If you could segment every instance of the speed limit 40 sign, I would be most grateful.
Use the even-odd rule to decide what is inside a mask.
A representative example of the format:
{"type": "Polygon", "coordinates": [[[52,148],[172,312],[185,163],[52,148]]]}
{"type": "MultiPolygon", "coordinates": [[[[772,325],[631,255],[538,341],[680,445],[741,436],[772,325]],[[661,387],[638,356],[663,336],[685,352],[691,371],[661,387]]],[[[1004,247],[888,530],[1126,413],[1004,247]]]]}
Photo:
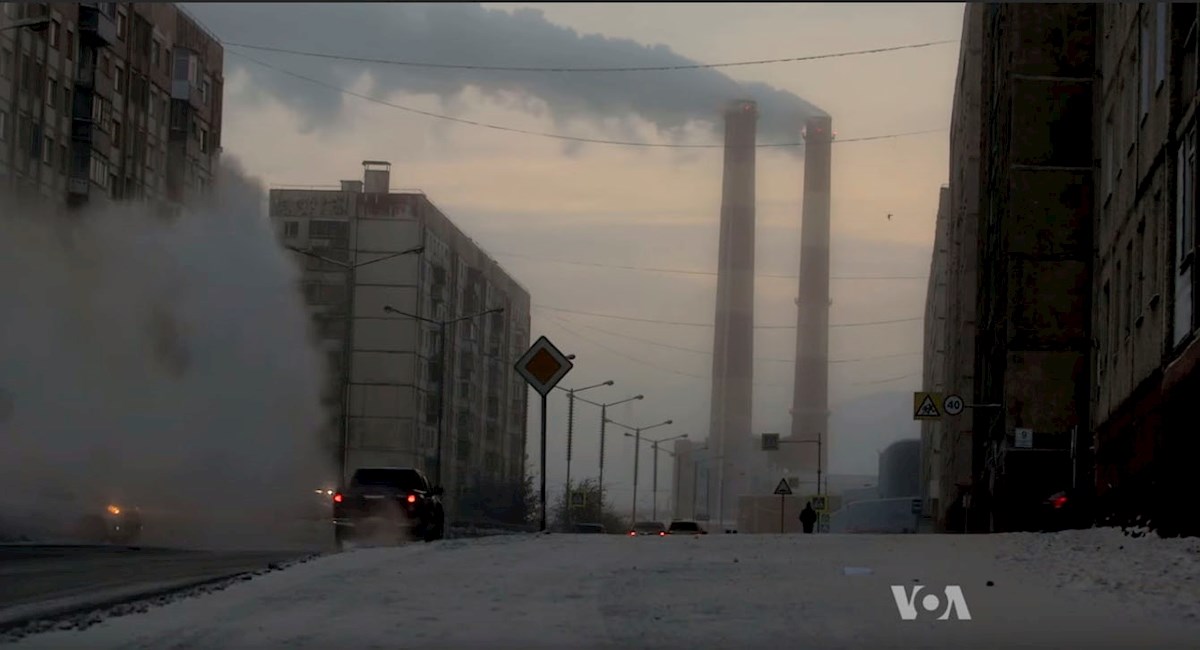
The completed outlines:
{"type": "Polygon", "coordinates": [[[943,401],[943,411],[948,415],[957,415],[962,413],[965,407],[965,404],[961,396],[952,394],[945,397],[943,401]]]}

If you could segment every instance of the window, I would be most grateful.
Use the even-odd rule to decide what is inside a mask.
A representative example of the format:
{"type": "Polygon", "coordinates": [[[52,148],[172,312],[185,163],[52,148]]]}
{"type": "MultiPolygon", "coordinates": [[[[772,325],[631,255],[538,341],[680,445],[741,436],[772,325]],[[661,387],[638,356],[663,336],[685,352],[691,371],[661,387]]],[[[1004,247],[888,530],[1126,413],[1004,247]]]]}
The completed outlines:
{"type": "Polygon", "coordinates": [[[70,112],[72,111],[71,92],[70,86],[68,84],[64,84],[61,90],[63,111],[70,112]]]}
{"type": "Polygon", "coordinates": [[[55,142],[53,138],[49,136],[46,136],[42,148],[42,162],[47,165],[53,165],[53,156],[56,151],[55,142]]]}
{"type": "Polygon", "coordinates": [[[1119,335],[1125,328],[1124,316],[1125,312],[1125,304],[1126,298],[1124,284],[1123,264],[1121,258],[1116,257],[1114,280],[1115,284],[1114,297],[1114,320],[1112,354],[1115,361],[1119,347],[1120,340],[1119,335]]]}
{"type": "Polygon", "coordinates": [[[65,53],[68,61],[75,59],[75,50],[76,46],[75,41],[75,32],[72,26],[68,23],[65,53]]]}
{"type": "Polygon", "coordinates": [[[209,147],[209,132],[204,128],[199,128],[200,148],[201,153],[208,153],[209,147]]]}
{"type": "Polygon", "coordinates": [[[1156,32],[1155,36],[1156,48],[1155,79],[1155,85],[1156,91],[1163,87],[1165,80],[1168,51],[1170,44],[1167,33],[1167,22],[1169,3],[1155,3],[1156,17],[1156,32]]]}
{"type": "Polygon", "coordinates": [[[123,12],[119,12],[116,19],[117,35],[118,39],[125,40],[127,32],[127,15],[123,12]]]}
{"type": "Polygon", "coordinates": [[[155,118],[156,114],[156,107],[158,100],[157,91],[150,87],[149,94],[149,100],[147,104],[148,117],[155,118]]]}
{"type": "Polygon", "coordinates": [[[207,74],[200,85],[200,94],[205,107],[209,107],[211,99],[210,95],[211,89],[211,83],[207,74]]]}
{"type": "Polygon", "coordinates": [[[14,54],[13,50],[5,48],[6,49],[0,50],[0,78],[5,79],[11,79],[12,75],[11,71],[13,66],[14,54]]]}
{"type": "Polygon", "coordinates": [[[344,239],[348,237],[348,223],[344,221],[314,220],[309,222],[309,236],[313,238],[338,239],[344,239]]]}
{"type": "Polygon", "coordinates": [[[58,98],[58,85],[57,80],[51,78],[47,80],[46,104],[52,108],[56,108],[56,101],[58,98]]]}
{"type": "Polygon", "coordinates": [[[59,162],[60,172],[64,175],[68,173],[68,166],[69,158],[68,147],[64,144],[59,144],[59,162]]]}
{"type": "Polygon", "coordinates": [[[48,31],[49,43],[50,47],[57,49],[60,47],[60,36],[61,24],[56,20],[52,20],[49,26],[48,31]]]}
{"type": "Polygon", "coordinates": [[[114,77],[114,85],[116,93],[120,94],[124,94],[125,90],[125,69],[119,65],[115,68],[114,77]]]}
{"type": "Polygon", "coordinates": [[[1140,310],[1138,304],[1140,292],[1137,286],[1138,270],[1139,263],[1134,257],[1134,249],[1133,242],[1131,241],[1126,244],[1125,258],[1126,262],[1126,298],[1123,317],[1124,329],[1127,336],[1132,326],[1132,320],[1140,310]]]}
{"type": "Polygon", "coordinates": [[[1117,164],[1115,141],[1115,126],[1112,109],[1110,111],[1103,128],[1104,152],[1104,158],[1102,162],[1104,173],[1103,181],[1106,200],[1110,197],[1114,189],[1116,176],[1117,164]]]}
{"type": "Polygon", "coordinates": [[[114,148],[120,148],[122,144],[122,126],[121,122],[113,119],[111,133],[112,144],[114,148]]]}
{"type": "Polygon", "coordinates": [[[1140,23],[1140,39],[1138,55],[1140,59],[1140,100],[1139,123],[1144,123],[1148,115],[1150,102],[1152,53],[1151,46],[1151,25],[1148,13],[1143,13],[1140,23]]]}
{"type": "Polygon", "coordinates": [[[1195,157],[1195,131],[1194,129],[1185,136],[1178,155],[1177,182],[1176,239],[1175,256],[1178,267],[1182,269],[1189,262],[1193,247],[1194,232],[1196,216],[1195,195],[1195,180],[1196,176],[1195,157]]]}
{"type": "Polygon", "coordinates": [[[153,40],[151,61],[153,66],[161,66],[162,58],[162,44],[156,39],[153,40]]]}
{"type": "Polygon", "coordinates": [[[295,221],[284,221],[283,236],[286,238],[293,238],[299,236],[299,222],[295,221]]]}
{"type": "Polygon", "coordinates": [[[0,142],[4,142],[8,140],[7,131],[8,124],[7,123],[7,112],[0,110],[0,142]]]}
{"type": "Polygon", "coordinates": [[[101,58],[101,71],[107,76],[112,77],[112,58],[106,51],[101,58]]]}
{"type": "Polygon", "coordinates": [[[1101,349],[1100,357],[1097,364],[1098,373],[1102,376],[1106,358],[1110,349],[1110,342],[1108,337],[1111,307],[1110,284],[1108,280],[1105,280],[1102,291],[1101,298],[1101,308],[1097,324],[1098,328],[1097,336],[1098,344],[1101,349]]]}

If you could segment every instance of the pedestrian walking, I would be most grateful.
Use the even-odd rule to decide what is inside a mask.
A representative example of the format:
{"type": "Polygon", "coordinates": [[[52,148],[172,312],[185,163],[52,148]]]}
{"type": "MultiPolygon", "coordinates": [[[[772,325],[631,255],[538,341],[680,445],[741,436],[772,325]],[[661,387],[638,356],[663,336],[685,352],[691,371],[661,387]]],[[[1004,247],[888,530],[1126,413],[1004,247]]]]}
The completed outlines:
{"type": "Polygon", "coordinates": [[[812,507],[811,502],[806,502],[806,504],[799,516],[803,529],[804,533],[808,534],[813,532],[814,525],[817,519],[817,513],[812,507]]]}

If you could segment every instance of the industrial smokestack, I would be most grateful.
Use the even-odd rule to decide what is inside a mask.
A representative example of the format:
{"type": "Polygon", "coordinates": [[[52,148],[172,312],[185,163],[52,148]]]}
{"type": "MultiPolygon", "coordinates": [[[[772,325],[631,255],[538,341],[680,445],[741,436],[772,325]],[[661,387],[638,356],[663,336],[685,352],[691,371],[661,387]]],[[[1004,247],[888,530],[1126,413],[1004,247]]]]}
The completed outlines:
{"type": "Polygon", "coordinates": [[[822,444],[793,444],[782,446],[778,456],[781,466],[792,472],[813,473],[828,469],[828,345],[830,290],[830,217],[832,124],[829,115],[807,118],[805,129],[805,167],[798,297],[796,302],[798,311],[791,440],[818,441],[822,444]]]}
{"type": "Polygon", "coordinates": [[[709,440],[714,456],[721,459],[715,477],[717,495],[717,521],[736,519],[737,496],[745,493],[744,458],[750,447],[752,398],[755,229],[755,170],[757,107],[754,101],[742,100],[733,102],[725,111],[725,142],[722,201],[720,219],[719,251],[709,440]]]}

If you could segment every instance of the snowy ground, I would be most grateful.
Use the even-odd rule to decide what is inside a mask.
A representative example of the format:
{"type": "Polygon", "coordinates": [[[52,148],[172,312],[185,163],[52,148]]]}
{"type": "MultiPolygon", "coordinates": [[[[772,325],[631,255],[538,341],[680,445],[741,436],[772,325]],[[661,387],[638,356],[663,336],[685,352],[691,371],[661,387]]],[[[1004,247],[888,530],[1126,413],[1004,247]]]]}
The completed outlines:
{"type": "Polygon", "coordinates": [[[319,559],[131,615],[91,619],[94,625],[27,636],[16,643],[16,648],[398,648],[487,649],[664,648],[1070,648],[1196,648],[1200,642],[1200,540],[1133,539],[1108,529],[1051,535],[947,536],[759,536],[743,535],[669,538],[580,535],[522,535],[356,550],[319,559]],[[890,586],[919,584],[938,594],[948,585],[961,585],[972,619],[939,621],[924,612],[914,621],[901,621],[890,586]]]}

